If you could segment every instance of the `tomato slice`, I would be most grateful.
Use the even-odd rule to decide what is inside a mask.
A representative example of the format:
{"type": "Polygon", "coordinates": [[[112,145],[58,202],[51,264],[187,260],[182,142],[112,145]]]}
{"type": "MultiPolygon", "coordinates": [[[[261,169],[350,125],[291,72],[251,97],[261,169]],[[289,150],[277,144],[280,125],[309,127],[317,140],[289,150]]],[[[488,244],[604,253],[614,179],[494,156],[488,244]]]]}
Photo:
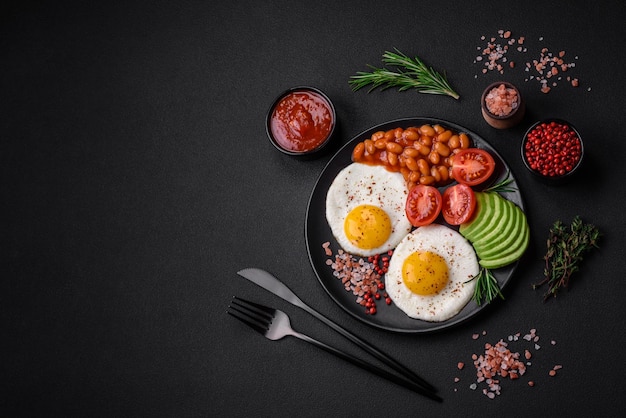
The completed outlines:
{"type": "Polygon", "coordinates": [[[455,155],[452,160],[452,176],[457,182],[471,186],[477,185],[487,180],[492,174],[495,168],[495,161],[489,152],[485,150],[477,148],[468,148],[461,151],[455,155]]]}
{"type": "Polygon", "coordinates": [[[467,185],[459,183],[446,189],[443,195],[442,213],[445,221],[451,225],[459,225],[470,220],[474,213],[476,206],[476,199],[473,190],[467,185]]]}
{"type": "Polygon", "coordinates": [[[442,196],[438,189],[432,186],[419,184],[412,187],[408,195],[406,203],[406,214],[408,219],[413,226],[422,226],[430,224],[436,219],[440,212],[442,207],[442,196]]]}

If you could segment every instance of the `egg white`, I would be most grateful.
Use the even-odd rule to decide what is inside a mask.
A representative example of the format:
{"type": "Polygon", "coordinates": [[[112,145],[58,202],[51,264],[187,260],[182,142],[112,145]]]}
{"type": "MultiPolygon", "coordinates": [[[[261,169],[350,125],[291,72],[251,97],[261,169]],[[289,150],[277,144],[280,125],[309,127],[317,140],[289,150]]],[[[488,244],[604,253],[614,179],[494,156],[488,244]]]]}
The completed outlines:
{"type": "Polygon", "coordinates": [[[352,163],[341,171],[333,181],[328,190],[326,201],[326,218],[333,234],[338,243],[343,250],[351,254],[361,256],[368,256],[382,253],[392,249],[411,231],[412,227],[406,216],[405,210],[406,200],[408,193],[406,183],[401,173],[391,172],[382,166],[370,165],[359,163],[352,163]],[[365,204],[376,206],[384,210],[391,220],[392,231],[385,243],[378,247],[371,249],[363,249],[356,246],[344,235],[344,224],[346,217],[353,208],[365,204]]]}
{"type": "Polygon", "coordinates": [[[468,281],[477,275],[479,271],[479,264],[474,250],[470,243],[456,231],[440,224],[432,224],[415,229],[398,244],[390,260],[389,269],[385,277],[385,287],[387,292],[396,306],[412,318],[433,322],[440,322],[451,318],[458,314],[467,304],[471,300],[477,280],[468,281]],[[438,254],[445,259],[449,272],[449,281],[445,288],[436,294],[424,296],[413,293],[405,284],[402,278],[402,270],[405,259],[416,251],[428,251],[438,254]]]}

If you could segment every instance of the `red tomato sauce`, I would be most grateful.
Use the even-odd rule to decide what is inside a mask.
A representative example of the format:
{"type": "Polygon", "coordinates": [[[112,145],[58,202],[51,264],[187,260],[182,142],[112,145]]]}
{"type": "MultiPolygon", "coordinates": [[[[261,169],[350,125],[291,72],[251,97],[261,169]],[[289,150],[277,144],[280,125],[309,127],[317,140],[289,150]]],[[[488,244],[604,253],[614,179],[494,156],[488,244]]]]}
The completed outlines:
{"type": "Polygon", "coordinates": [[[276,105],[271,118],[271,132],[277,143],[286,150],[297,152],[306,152],[314,149],[324,142],[332,130],[334,122],[330,106],[326,99],[317,93],[308,91],[294,91],[281,99],[276,105]]]}

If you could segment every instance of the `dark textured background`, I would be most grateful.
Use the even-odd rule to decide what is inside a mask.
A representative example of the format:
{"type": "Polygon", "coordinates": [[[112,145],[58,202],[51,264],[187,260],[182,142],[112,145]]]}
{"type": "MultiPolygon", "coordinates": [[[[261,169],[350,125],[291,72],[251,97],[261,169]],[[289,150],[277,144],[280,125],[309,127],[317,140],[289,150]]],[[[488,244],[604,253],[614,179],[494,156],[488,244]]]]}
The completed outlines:
{"type": "Polygon", "coordinates": [[[480,2],[358,1],[332,2],[284,1],[232,1],[7,3],[0,7],[0,148],[2,235],[0,304],[2,339],[0,416],[456,416],[537,415],[618,416],[626,412],[623,394],[624,301],[623,257],[624,135],[624,2],[616,1],[539,3],[532,5],[517,1],[480,2]],[[302,84],[319,87],[333,99],[340,123],[333,151],[368,127],[396,118],[426,116],[450,120],[480,134],[501,153],[519,180],[531,228],[531,246],[504,296],[469,323],[432,335],[399,335],[375,329],[350,318],[320,287],[309,264],[303,235],[308,195],[331,155],[312,161],[300,161],[280,155],[266,140],[263,121],[268,107],[280,91],[302,84]],[[224,313],[233,294],[284,308],[297,328],[336,346],[359,352],[314,319],[238,277],[235,271],[253,265],[275,273],[311,305],[400,359],[438,386],[446,402],[438,404],[369,375],[293,338],[270,343],[224,313]],[[551,116],[569,119],[583,133],[587,153],[584,171],[575,182],[557,188],[540,184],[525,173],[519,156],[520,137],[532,121],[551,116]],[[541,277],[544,242],[551,224],[558,218],[568,222],[577,214],[598,225],[605,234],[599,251],[592,252],[567,293],[546,304],[530,285],[541,277]],[[462,99],[395,91],[351,92],[347,78],[368,64],[379,65],[382,52],[395,47],[445,72],[462,99]],[[502,395],[492,400],[468,388],[474,376],[470,355],[481,351],[482,345],[535,327],[543,340],[525,380],[503,383],[502,395]],[[483,87],[500,78],[517,84],[528,103],[527,117],[517,128],[496,132],[482,120],[478,103],[483,87]],[[544,46],[555,52],[565,50],[582,85],[575,90],[563,81],[546,96],[523,70],[523,63],[537,57],[544,46]],[[480,36],[495,36],[500,28],[526,38],[527,53],[518,57],[516,69],[483,75],[474,60],[485,43],[480,36]],[[546,374],[555,363],[564,365],[556,378],[546,374]],[[471,334],[485,330],[488,335],[474,342],[471,334]],[[457,361],[467,362],[464,371],[456,370],[457,361]]]}

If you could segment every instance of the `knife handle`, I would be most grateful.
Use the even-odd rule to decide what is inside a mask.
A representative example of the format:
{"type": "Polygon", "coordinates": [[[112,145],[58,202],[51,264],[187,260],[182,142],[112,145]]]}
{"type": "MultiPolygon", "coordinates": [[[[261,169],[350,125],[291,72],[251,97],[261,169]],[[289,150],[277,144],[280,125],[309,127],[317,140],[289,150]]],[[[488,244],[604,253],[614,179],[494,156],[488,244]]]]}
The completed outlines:
{"type": "Polygon", "coordinates": [[[427,389],[413,381],[408,379],[403,376],[399,376],[359,358],[351,356],[346,353],[324,343],[299,332],[294,332],[293,336],[300,339],[308,342],[326,351],[363,369],[404,387],[417,393],[428,397],[439,402],[442,402],[442,398],[435,394],[434,392],[427,389]]]}
{"type": "Polygon", "coordinates": [[[428,390],[435,392],[438,390],[435,387],[426,381],[411,370],[392,357],[382,351],[370,343],[366,341],[344,328],[337,324],[320,313],[311,308],[307,305],[303,304],[302,308],[336,331],[373,356],[407,378],[428,390]]]}

